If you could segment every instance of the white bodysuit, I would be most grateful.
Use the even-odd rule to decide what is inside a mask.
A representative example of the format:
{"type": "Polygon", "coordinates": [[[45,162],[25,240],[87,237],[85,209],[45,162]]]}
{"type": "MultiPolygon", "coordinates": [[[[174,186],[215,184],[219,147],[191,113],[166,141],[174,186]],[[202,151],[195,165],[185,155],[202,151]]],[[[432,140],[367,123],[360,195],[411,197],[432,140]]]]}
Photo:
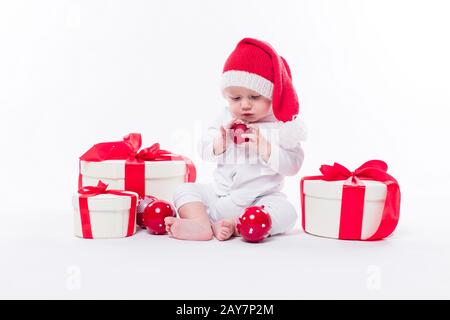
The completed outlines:
{"type": "Polygon", "coordinates": [[[303,162],[304,154],[300,142],[304,133],[297,120],[284,123],[277,120],[272,113],[254,124],[258,126],[261,134],[271,143],[271,155],[267,162],[259,156],[255,150],[250,149],[244,144],[234,144],[231,140],[227,141],[227,150],[218,156],[213,154],[213,141],[220,133],[220,125],[224,126],[231,121],[232,117],[227,106],[222,113],[207,129],[203,134],[198,146],[201,158],[208,161],[213,161],[217,163],[212,184],[187,183],[180,186],[176,191],[174,197],[174,204],[177,209],[188,202],[201,201],[205,206],[209,216],[213,222],[223,219],[235,218],[241,215],[247,206],[258,205],[263,205],[272,218],[272,227],[270,233],[272,235],[288,231],[294,227],[297,217],[296,209],[287,201],[285,194],[281,192],[284,182],[284,177],[297,174],[303,162]]]}

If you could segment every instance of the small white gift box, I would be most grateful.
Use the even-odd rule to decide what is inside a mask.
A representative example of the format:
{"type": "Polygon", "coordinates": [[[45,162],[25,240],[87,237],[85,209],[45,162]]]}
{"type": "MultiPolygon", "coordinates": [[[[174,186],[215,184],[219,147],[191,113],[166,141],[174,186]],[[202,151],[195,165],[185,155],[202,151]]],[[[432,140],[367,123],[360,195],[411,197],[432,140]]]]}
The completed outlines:
{"type": "Polygon", "coordinates": [[[79,237],[86,238],[119,238],[131,236],[136,232],[136,212],[138,197],[137,193],[126,191],[109,190],[108,193],[85,195],[78,193],[73,196],[74,220],[74,234],[79,237]]]}

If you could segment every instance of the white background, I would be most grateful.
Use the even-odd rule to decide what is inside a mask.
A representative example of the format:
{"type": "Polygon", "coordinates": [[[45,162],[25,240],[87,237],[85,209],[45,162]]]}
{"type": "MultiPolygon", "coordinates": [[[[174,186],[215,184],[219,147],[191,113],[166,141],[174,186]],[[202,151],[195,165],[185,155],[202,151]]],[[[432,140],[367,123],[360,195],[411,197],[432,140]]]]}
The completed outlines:
{"type": "Polygon", "coordinates": [[[450,188],[448,129],[450,101],[450,45],[448,39],[450,5],[445,1],[233,1],[55,1],[1,1],[0,6],[0,251],[0,298],[334,298],[449,298],[450,274],[449,230],[450,214],[446,198],[450,188]],[[102,241],[79,240],[72,235],[71,195],[76,191],[78,157],[94,143],[118,140],[128,132],[142,132],[145,146],[160,141],[162,148],[191,157],[197,165],[200,182],[210,182],[213,165],[200,161],[195,147],[200,131],[225,103],[218,89],[223,62],[239,40],[248,36],[262,39],[271,43],[289,62],[301,103],[300,114],[307,123],[309,135],[305,144],[306,158],[301,173],[286,180],[286,193],[298,209],[300,176],[317,174],[320,164],[337,161],[353,169],[369,159],[384,159],[389,165],[391,174],[399,180],[402,192],[401,220],[394,236],[376,243],[348,242],[317,238],[301,232],[298,224],[295,232],[255,246],[237,239],[227,242],[184,242],[164,237],[152,237],[143,232],[129,239],[102,241]]]}

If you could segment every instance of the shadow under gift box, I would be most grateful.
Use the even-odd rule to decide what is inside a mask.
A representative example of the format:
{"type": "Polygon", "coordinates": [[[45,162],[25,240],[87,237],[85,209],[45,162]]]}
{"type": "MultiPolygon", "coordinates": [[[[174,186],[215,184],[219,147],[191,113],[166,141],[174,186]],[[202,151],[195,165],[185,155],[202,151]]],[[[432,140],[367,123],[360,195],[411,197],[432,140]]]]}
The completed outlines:
{"type": "MultiPolygon", "coordinates": [[[[318,236],[340,239],[342,197],[343,191],[344,180],[335,181],[313,180],[305,180],[303,185],[304,201],[304,227],[306,232],[318,236]]],[[[381,182],[369,180],[363,180],[365,187],[363,209],[361,225],[361,241],[370,238],[377,230],[381,222],[387,192],[387,188],[385,184],[381,182]]]]}
{"type": "MultiPolygon", "coordinates": [[[[121,196],[113,194],[100,194],[87,197],[88,212],[89,234],[92,234],[92,238],[122,238],[136,233],[136,207],[133,207],[134,211],[130,213],[133,195],[137,200],[138,196],[135,192],[124,191],[125,194],[129,194],[131,196],[121,196]],[[130,220],[130,215],[135,218],[130,220]]],[[[74,234],[78,237],[84,238],[87,237],[83,233],[83,227],[82,216],[80,212],[80,194],[76,193],[73,197],[72,201],[74,210],[74,234]]]]}
{"type": "MultiPolygon", "coordinates": [[[[175,190],[178,185],[185,183],[186,167],[186,163],[181,160],[172,160],[168,161],[145,161],[145,195],[150,195],[162,200],[172,203],[175,190]]],[[[81,186],[85,186],[96,185],[99,180],[107,184],[112,189],[125,190],[125,160],[107,160],[96,162],[80,160],[81,186]]]]}

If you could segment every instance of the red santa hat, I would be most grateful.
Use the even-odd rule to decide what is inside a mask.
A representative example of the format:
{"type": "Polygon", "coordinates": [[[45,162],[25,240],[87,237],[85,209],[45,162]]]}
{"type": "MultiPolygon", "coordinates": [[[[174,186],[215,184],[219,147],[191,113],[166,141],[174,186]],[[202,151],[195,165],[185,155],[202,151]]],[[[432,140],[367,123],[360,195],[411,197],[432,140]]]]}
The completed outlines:
{"type": "Polygon", "coordinates": [[[284,122],[293,120],[297,115],[299,111],[299,104],[297,95],[292,83],[292,79],[290,69],[285,59],[279,55],[269,43],[255,39],[249,38],[244,38],[239,42],[234,50],[230,55],[224,65],[222,79],[222,90],[227,87],[234,86],[244,87],[252,90],[271,100],[273,113],[278,120],[284,122]]]}

